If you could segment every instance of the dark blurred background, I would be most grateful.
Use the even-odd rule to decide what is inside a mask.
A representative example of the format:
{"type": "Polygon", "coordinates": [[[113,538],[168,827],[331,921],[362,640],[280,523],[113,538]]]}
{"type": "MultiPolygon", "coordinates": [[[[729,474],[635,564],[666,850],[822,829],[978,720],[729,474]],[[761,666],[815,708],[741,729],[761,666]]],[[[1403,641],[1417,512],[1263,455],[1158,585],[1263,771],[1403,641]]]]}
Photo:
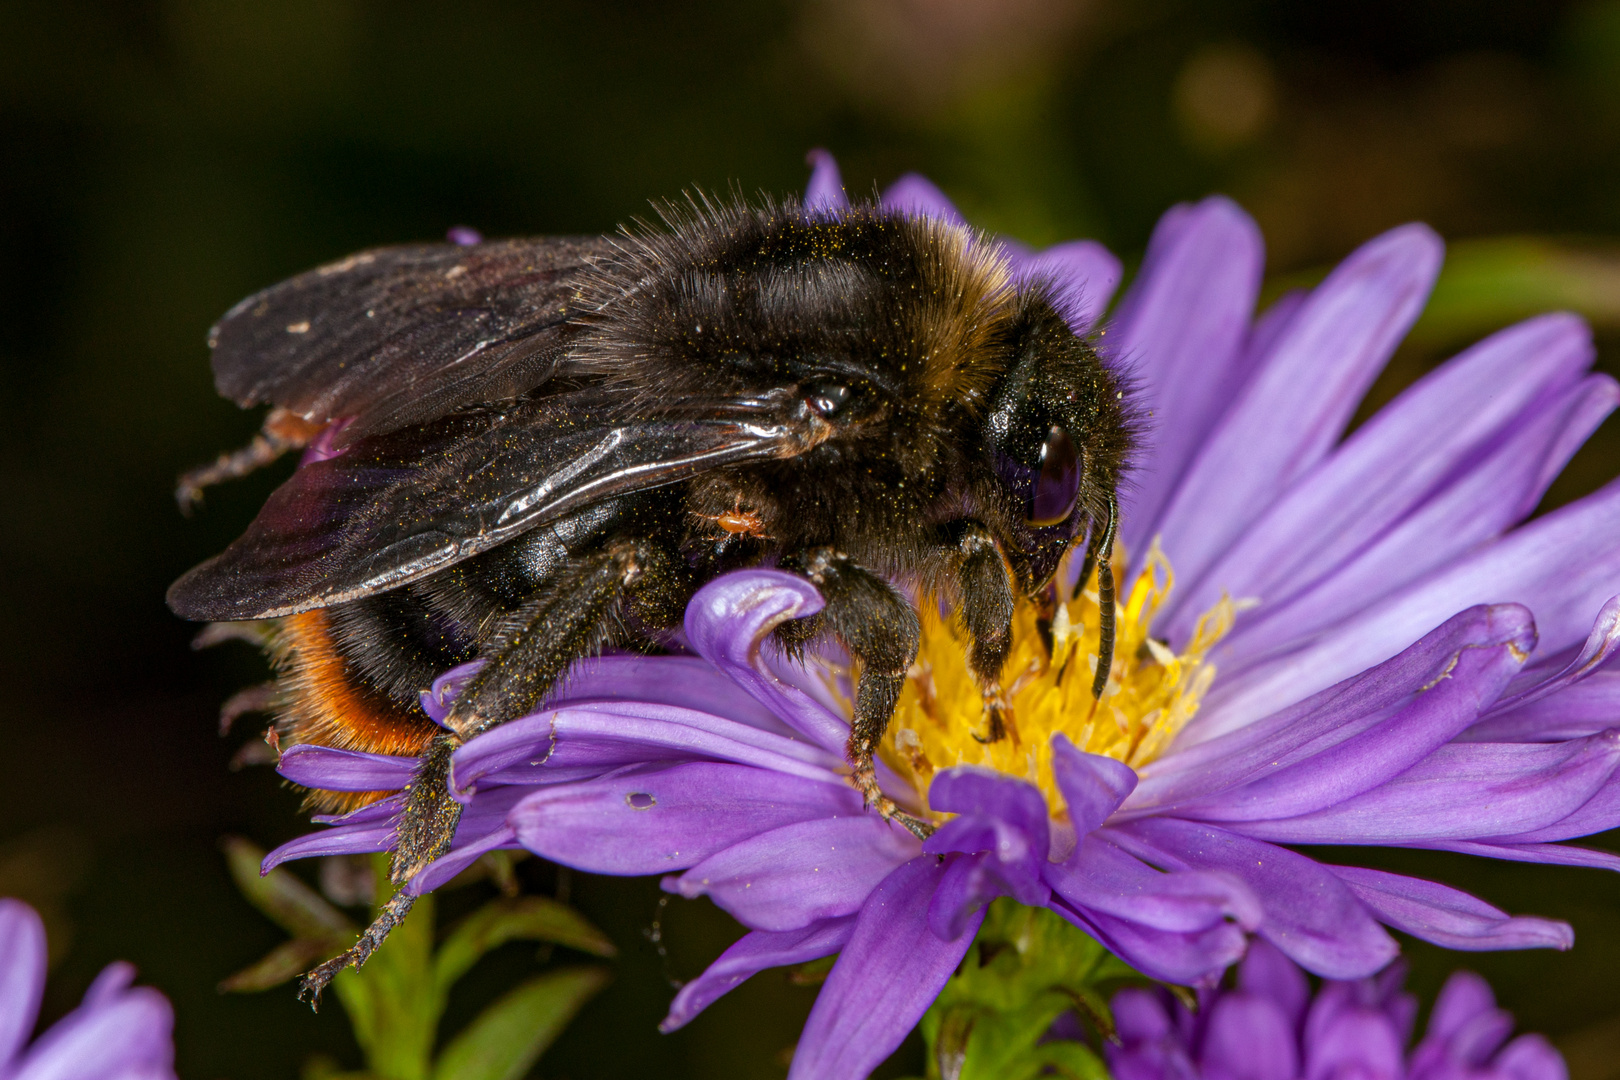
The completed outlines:
{"type": "MultiPolygon", "coordinates": [[[[379,3],[374,0],[0,0],[0,648],[0,892],[24,896],[48,913],[56,962],[46,1013],[69,1009],[102,963],[125,956],[176,1002],[183,1077],[288,1078],[317,1050],[359,1067],[340,1009],[313,1016],[284,988],[253,996],[218,996],[213,986],[280,938],[232,889],[216,844],[228,832],[271,845],[302,831],[296,802],[267,769],[226,767],[250,729],[223,741],[215,731],[219,702],[265,671],[245,646],[198,654],[161,600],[169,580],[234,537],[287,467],[214,492],[198,517],[182,520],[170,494],[176,472],[248,440],[258,421],[213,395],[203,337],[211,321],[245,293],[365,245],[441,237],[455,223],[499,234],[603,231],[688,186],[799,191],[807,148],[830,147],[856,193],[915,168],[935,178],[973,220],[1039,245],[1080,235],[1100,238],[1134,266],[1156,218],[1170,203],[1224,190],[1265,228],[1274,277],[1307,277],[1375,232],[1413,218],[1432,222],[1454,245],[1435,306],[1373,394],[1380,401],[1462,342],[1538,309],[1575,305],[1597,324],[1604,366],[1620,362],[1620,3],[1537,0],[1000,0],[713,0],[703,3],[379,3]]],[[[658,913],[655,883],[574,879],[573,899],[621,943],[616,980],[538,1066],[545,1077],[778,1077],[814,990],[763,974],[675,1037],[656,1035],[672,976],[692,975],[738,932],[713,908],[675,900],[664,914],[667,964],[642,935],[658,913]]],[[[1569,918],[1580,940],[1573,952],[1467,956],[1413,947],[1414,985],[1430,996],[1455,965],[1483,970],[1524,1024],[1559,1039],[1581,1079],[1620,1073],[1620,879],[1588,871],[1349,851],[1332,857],[1430,874],[1510,908],[1569,918]]],[[[1620,434],[1611,420],[1551,493],[1549,507],[1595,489],[1620,467],[1620,434]]],[[[890,1067],[920,1070],[915,1046],[890,1067]]],[[[521,950],[486,962],[521,968],[521,950]]]]}

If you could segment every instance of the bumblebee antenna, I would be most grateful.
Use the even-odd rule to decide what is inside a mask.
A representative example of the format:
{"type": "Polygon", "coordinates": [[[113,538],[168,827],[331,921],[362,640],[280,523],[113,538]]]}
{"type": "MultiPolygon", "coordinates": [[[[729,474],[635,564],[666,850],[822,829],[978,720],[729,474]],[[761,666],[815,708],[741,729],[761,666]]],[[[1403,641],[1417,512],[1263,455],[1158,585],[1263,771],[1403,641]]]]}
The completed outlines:
{"type": "Polygon", "coordinates": [[[1114,544],[1118,516],[1117,497],[1112,491],[1108,497],[1108,512],[1105,529],[1088,546],[1086,560],[1088,568],[1093,564],[1097,567],[1099,607],[1099,638],[1096,670],[1092,690],[1093,698],[1099,700],[1108,682],[1111,671],[1116,636],[1115,587],[1111,557],[1114,544]]]}

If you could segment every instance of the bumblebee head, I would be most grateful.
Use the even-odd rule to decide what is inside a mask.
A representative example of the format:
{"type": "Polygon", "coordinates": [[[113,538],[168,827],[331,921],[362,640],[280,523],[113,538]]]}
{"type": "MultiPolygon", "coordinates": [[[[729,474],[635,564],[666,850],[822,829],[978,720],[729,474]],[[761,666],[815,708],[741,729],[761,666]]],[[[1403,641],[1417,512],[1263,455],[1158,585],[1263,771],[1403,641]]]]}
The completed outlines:
{"type": "Polygon", "coordinates": [[[984,442],[1010,526],[1004,545],[1024,588],[1031,591],[1050,578],[1067,547],[1089,526],[1100,527],[1108,520],[1134,436],[1134,420],[1126,405],[1126,389],[1091,345],[1072,331],[1038,285],[1021,293],[1011,329],[1008,367],[992,392],[984,426],[984,442]]]}

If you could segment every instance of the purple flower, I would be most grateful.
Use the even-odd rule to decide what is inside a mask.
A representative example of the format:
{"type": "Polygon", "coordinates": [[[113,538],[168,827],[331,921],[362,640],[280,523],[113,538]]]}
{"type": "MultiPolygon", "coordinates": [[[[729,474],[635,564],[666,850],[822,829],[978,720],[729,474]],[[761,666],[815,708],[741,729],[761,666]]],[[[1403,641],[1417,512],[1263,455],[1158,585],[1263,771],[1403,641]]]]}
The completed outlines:
{"type": "Polygon", "coordinates": [[[1113,1007],[1120,1043],[1106,1048],[1109,1065],[1117,1080],[1294,1080],[1298,1077],[1380,1080],[1567,1080],[1567,1070],[1559,1053],[1540,1035],[1526,1034],[1508,1041],[1514,1019],[1497,1007],[1487,982],[1471,972],[1457,972],[1446,982],[1431,1013],[1425,1036],[1409,1054],[1406,1050],[1419,1004],[1401,989],[1405,968],[1399,961],[1372,977],[1351,981],[1327,981],[1313,998],[1304,973],[1274,947],[1261,940],[1252,947],[1240,966],[1235,988],[1205,992],[1196,1015],[1166,993],[1127,988],[1114,997],[1113,1007]]]}
{"type": "MultiPolygon", "coordinates": [[[[843,777],[848,683],[832,650],[806,668],[787,663],[771,644],[776,625],[817,612],[823,601],[807,581],[772,569],[738,572],[707,584],[686,610],[687,656],[606,656],[580,663],[546,709],[474,739],[456,754],[451,785],[466,809],[453,850],[410,883],[433,889],[488,849],[514,846],[598,874],[665,873],[668,890],[713,899],[751,930],[675,999],[664,1027],[674,1029],[757,970],[840,953],[799,1042],[792,1077],[863,1077],[901,1041],[960,962],[991,898],[1051,907],[1147,975],[1210,987],[1256,935],[1308,970],[1334,980],[1362,979],[1388,966],[1398,949],[1386,926],[1459,950],[1570,946],[1567,924],[1508,914],[1444,885],[1375,870],[1321,863],[1284,845],[1373,844],[1463,851],[1509,859],[1620,868],[1615,855],[1556,843],[1620,826],[1620,670],[1610,663],[1620,638],[1620,484],[1518,528],[1571,454],[1620,399],[1614,380],[1591,373],[1591,337],[1578,318],[1546,315],[1498,333],[1426,376],[1346,440],[1351,412],[1420,310],[1441,261],[1438,238],[1414,225],[1369,241],[1313,291],[1289,296],[1252,321],[1263,255],[1256,226],[1230,201],[1213,199],[1165,215],[1135,283],[1100,340],[1135,376],[1154,425],[1123,514],[1118,669],[1094,708],[1088,678],[1099,623],[1094,591],[1059,606],[1048,637],[1022,604],[1006,673],[1010,738],[986,745],[973,737],[984,712],[953,623],[923,603],[924,642],[883,749],[880,783],[900,804],[941,824],[925,844],[867,811],[843,777]]],[[[1048,280],[1077,331],[1090,328],[1109,302],[1119,263],[1095,243],[1065,244],[1038,254],[1000,242],[1015,276],[1048,280]]],[[[300,745],[281,756],[281,773],[310,787],[366,792],[404,787],[412,762],[300,745]]],[[[268,860],[386,848],[392,843],[397,796],[278,849],[268,860]]],[[[912,175],[884,197],[917,213],[958,216],[935,187],[912,175]]],[[[813,213],[839,213],[844,198],[830,157],[819,155],[807,205],[813,213]]],[[[464,668],[423,694],[429,714],[441,717],[464,668]]]]}
{"type": "Polygon", "coordinates": [[[46,968],[46,938],[43,924],[32,908],[14,899],[0,898],[0,1075],[9,1080],[173,1080],[172,1008],[161,993],[148,987],[131,987],[136,970],[128,963],[118,962],[107,966],[89,987],[80,1006],[29,1044],[44,991],[46,968]]]}

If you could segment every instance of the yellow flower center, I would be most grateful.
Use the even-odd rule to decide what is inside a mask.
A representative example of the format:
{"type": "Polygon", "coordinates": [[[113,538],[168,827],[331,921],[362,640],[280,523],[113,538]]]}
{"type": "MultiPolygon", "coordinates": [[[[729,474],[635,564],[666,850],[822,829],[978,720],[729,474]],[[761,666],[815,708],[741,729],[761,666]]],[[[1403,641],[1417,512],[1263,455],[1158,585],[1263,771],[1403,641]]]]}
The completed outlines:
{"type": "Polygon", "coordinates": [[[921,604],[921,646],[880,752],[881,758],[925,796],[934,771],[960,765],[984,766],[1028,780],[1042,791],[1055,818],[1063,818],[1066,809],[1053,777],[1051,739],[1061,732],[1083,751],[1109,756],[1138,769],[1158,756],[1195,713],[1216,672],[1205,656],[1230,628],[1235,608],[1226,597],[1201,617],[1189,643],[1179,654],[1151,635],[1152,621],[1170,594],[1175,580],[1168,561],[1155,543],[1116,608],[1117,638],[1111,675],[1100,701],[1092,697],[1099,633],[1099,606],[1094,576],[1076,599],[1059,599],[1049,613],[1038,599],[1020,599],[1014,613],[1011,650],[1002,674],[1000,714],[1003,730],[996,739],[984,693],[967,666],[969,640],[957,617],[939,615],[939,605],[926,599],[921,604]]]}

